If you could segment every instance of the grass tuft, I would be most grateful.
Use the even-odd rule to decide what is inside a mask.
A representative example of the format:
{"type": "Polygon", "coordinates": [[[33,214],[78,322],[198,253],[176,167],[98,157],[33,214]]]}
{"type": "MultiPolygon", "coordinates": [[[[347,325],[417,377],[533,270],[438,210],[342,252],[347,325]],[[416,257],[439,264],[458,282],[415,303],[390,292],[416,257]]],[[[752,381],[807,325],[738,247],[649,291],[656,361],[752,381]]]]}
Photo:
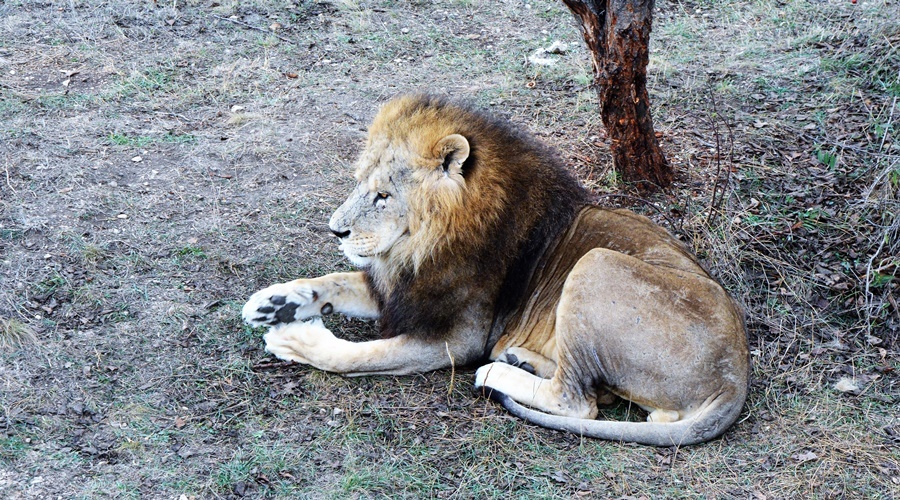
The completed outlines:
{"type": "Polygon", "coordinates": [[[39,342],[38,338],[33,329],[26,324],[14,319],[8,319],[0,317],[0,350],[9,350],[37,345],[39,342]]]}

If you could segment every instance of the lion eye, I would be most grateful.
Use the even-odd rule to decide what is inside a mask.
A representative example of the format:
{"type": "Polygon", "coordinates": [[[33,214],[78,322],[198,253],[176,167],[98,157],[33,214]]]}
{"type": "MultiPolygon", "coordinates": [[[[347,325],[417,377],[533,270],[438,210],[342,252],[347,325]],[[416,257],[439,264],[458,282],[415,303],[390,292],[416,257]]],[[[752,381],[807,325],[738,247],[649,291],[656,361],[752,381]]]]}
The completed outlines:
{"type": "Polygon", "coordinates": [[[383,192],[378,192],[375,197],[374,200],[374,204],[379,204],[379,202],[385,202],[391,196],[389,193],[383,192]]]}

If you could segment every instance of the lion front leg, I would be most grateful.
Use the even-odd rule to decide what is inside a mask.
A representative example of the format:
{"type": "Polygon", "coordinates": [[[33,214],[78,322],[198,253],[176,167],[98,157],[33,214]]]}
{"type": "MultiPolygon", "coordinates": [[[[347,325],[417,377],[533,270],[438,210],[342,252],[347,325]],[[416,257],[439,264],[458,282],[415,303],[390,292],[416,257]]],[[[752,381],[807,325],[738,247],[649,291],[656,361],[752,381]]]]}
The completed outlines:
{"type": "Polygon", "coordinates": [[[312,279],[300,279],[270,286],[253,294],[243,307],[242,316],[245,322],[254,326],[266,325],[271,326],[338,312],[348,316],[367,318],[377,318],[379,314],[377,303],[373,296],[362,272],[335,273],[312,279]]]}
{"type": "Polygon", "coordinates": [[[264,337],[267,351],[282,359],[307,364],[322,370],[350,376],[375,375],[405,375],[425,372],[448,367],[455,363],[464,363],[476,357],[471,345],[454,341],[429,340],[406,335],[364,342],[353,342],[337,338],[325,327],[320,318],[304,322],[297,322],[273,326],[264,337]]]}

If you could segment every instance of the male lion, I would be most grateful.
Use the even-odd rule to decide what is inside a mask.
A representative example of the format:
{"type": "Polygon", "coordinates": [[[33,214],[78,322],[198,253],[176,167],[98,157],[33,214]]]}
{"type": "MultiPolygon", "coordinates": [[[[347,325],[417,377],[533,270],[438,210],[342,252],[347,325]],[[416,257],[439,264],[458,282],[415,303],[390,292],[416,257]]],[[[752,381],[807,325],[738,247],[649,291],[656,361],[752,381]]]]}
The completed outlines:
{"type": "Polygon", "coordinates": [[[356,170],[357,186],[329,222],[349,260],[365,270],[275,284],[254,294],[243,308],[243,319],[253,325],[269,325],[265,349],[278,357],[346,375],[411,374],[489,359],[494,361],[477,369],[475,384],[517,416],[540,425],[592,437],[662,446],[694,444],[717,437],[736,420],[746,397],[749,367],[747,342],[739,308],[680,242],[649,220],[625,210],[609,210],[590,205],[590,197],[547,148],[512,127],[457,104],[429,96],[403,96],[386,104],[375,118],[356,170]],[[316,317],[334,312],[379,320],[383,339],[354,343],[335,337],[316,317]],[[595,421],[599,402],[609,402],[614,394],[646,409],[648,422],[595,421]]]}

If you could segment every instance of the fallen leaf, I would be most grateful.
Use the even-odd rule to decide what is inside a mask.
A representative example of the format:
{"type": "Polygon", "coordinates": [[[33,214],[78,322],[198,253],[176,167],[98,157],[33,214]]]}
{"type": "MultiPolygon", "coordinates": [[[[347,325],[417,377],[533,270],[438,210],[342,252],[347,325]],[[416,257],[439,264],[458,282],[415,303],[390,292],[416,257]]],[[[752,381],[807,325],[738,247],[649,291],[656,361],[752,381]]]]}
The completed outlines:
{"type": "Polygon", "coordinates": [[[800,463],[804,463],[815,460],[819,457],[813,452],[809,451],[809,452],[798,454],[793,455],[792,458],[800,463]]]}
{"type": "Polygon", "coordinates": [[[834,387],[838,390],[842,392],[854,392],[859,391],[859,387],[855,381],[851,378],[843,377],[836,383],[834,387]]]}
{"type": "Polygon", "coordinates": [[[558,483],[564,484],[568,482],[568,479],[563,471],[557,471],[551,475],[550,476],[551,479],[558,483]]]}
{"type": "Polygon", "coordinates": [[[180,417],[176,417],[174,423],[175,427],[179,429],[185,426],[186,424],[185,420],[184,419],[180,417]]]}

